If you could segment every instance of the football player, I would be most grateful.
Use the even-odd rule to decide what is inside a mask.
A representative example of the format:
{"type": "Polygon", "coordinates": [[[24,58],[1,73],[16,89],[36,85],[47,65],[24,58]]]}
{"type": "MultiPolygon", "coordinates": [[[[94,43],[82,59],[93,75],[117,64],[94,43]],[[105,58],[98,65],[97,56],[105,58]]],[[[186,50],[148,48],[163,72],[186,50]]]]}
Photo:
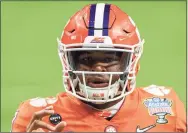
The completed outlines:
{"type": "Polygon", "coordinates": [[[172,89],[164,86],[151,85],[147,87],[135,88],[136,84],[136,76],[139,70],[139,60],[142,54],[144,41],[140,37],[138,29],[131,17],[116,6],[112,4],[99,3],[88,5],[71,17],[64,29],[60,40],[58,40],[59,45],[58,49],[61,62],[63,66],[63,81],[66,92],[59,93],[56,97],[30,99],[22,103],[18,109],[12,123],[12,132],[98,132],[181,132],[186,132],[186,117],[183,104],[172,89]]]}

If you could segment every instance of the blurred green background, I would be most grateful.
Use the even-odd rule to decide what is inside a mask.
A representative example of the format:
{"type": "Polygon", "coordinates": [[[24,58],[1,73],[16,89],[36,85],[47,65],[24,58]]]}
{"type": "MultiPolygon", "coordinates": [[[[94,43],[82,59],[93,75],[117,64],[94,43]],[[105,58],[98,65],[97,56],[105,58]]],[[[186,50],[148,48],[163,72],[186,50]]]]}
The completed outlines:
{"type": "MultiPolygon", "coordinates": [[[[57,52],[57,45],[56,38],[61,36],[62,31],[68,19],[77,11],[87,4],[92,3],[97,3],[94,1],[84,1],[80,2],[72,1],[68,2],[64,1],[56,2],[49,1],[27,2],[23,2],[19,1],[15,2],[7,2],[3,1],[1,4],[1,81],[1,132],[10,131],[11,125],[11,121],[18,106],[24,100],[40,96],[40,97],[55,96],[58,92],[63,91],[62,84],[61,64],[57,52]]],[[[144,53],[141,60],[141,69],[138,75],[137,82],[137,86],[147,86],[153,84],[173,87],[178,94],[180,98],[185,104],[186,100],[186,1],[131,1],[111,1],[107,3],[114,3],[130,15],[136,23],[140,31],[141,35],[145,40],[144,53]]]]}

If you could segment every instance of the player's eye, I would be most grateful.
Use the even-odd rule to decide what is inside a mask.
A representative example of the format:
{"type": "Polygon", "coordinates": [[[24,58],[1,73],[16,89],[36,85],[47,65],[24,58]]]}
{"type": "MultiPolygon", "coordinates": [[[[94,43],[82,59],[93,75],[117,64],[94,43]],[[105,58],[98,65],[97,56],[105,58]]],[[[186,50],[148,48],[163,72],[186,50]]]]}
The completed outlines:
{"type": "Polygon", "coordinates": [[[85,61],[91,61],[93,59],[90,57],[86,57],[81,60],[85,61]]]}
{"type": "Polygon", "coordinates": [[[79,59],[80,63],[85,64],[90,64],[91,63],[93,59],[90,57],[84,57],[79,59]]]}
{"type": "Polygon", "coordinates": [[[107,57],[103,60],[105,64],[106,63],[110,63],[114,61],[117,61],[117,59],[111,57],[107,57]]]}

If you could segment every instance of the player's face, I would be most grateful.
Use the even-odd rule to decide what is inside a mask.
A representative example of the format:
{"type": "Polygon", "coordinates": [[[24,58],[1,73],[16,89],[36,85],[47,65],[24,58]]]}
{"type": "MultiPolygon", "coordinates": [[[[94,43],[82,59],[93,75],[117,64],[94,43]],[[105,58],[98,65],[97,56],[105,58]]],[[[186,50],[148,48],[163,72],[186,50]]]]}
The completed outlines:
{"type": "MultiPolygon", "coordinates": [[[[83,71],[102,72],[121,72],[125,70],[125,64],[127,63],[128,55],[127,53],[118,52],[114,52],[94,51],[89,52],[85,51],[79,51],[81,52],[76,52],[73,57],[75,62],[74,69],[76,69],[76,71],[83,71]],[[122,55],[123,53],[123,57],[122,55]]],[[[89,86],[93,88],[100,88],[108,86],[109,84],[110,75],[108,74],[86,74],[85,77],[85,81],[87,86],[89,86]]],[[[111,85],[119,79],[119,75],[113,75],[111,85]]],[[[78,75],[79,78],[81,83],[83,84],[83,79],[82,75],[78,75]]]]}

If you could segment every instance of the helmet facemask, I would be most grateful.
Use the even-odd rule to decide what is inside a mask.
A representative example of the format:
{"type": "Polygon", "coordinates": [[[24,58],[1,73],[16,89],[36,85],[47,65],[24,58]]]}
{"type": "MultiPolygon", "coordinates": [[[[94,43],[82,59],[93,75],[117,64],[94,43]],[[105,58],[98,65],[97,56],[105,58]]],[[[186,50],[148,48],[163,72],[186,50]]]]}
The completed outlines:
{"type": "Polygon", "coordinates": [[[63,67],[64,76],[63,77],[64,87],[67,92],[78,98],[82,100],[99,104],[117,100],[124,97],[129,94],[134,90],[136,84],[135,80],[136,76],[136,72],[135,69],[142,52],[142,43],[137,44],[133,46],[122,44],[105,44],[99,43],[93,44],[72,44],[66,45],[59,42],[59,54],[63,67]],[[96,68],[101,67],[103,68],[96,68]]]}

